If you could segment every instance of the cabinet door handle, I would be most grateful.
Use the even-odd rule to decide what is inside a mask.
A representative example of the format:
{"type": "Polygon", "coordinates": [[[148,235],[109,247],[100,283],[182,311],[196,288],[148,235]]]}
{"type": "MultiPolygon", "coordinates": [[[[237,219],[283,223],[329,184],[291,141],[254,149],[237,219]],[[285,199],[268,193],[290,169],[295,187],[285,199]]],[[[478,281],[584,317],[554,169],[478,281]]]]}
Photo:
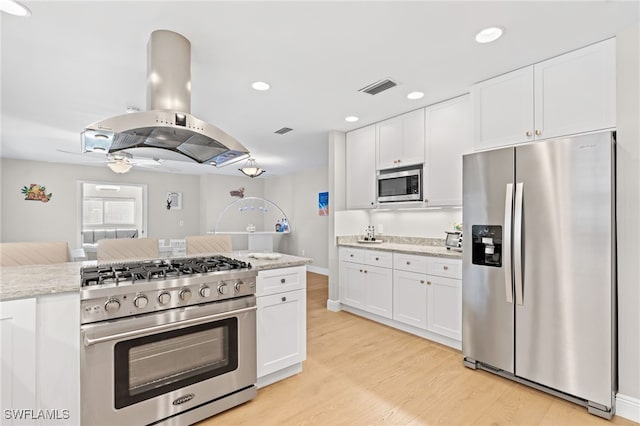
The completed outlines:
{"type": "Polygon", "coordinates": [[[420,283],[423,284],[426,282],[424,280],[420,280],[420,283]]]}
{"type": "Polygon", "coordinates": [[[445,271],[448,270],[448,266],[443,266],[443,268],[445,271]]]}
{"type": "Polygon", "coordinates": [[[535,134],[537,135],[541,135],[542,133],[542,131],[540,130],[535,130],[535,134]]]}
{"type": "Polygon", "coordinates": [[[353,258],[354,256],[354,254],[350,254],[350,257],[353,258]]]}
{"type": "Polygon", "coordinates": [[[363,270],[362,269],[359,270],[362,274],[363,270]]]}
{"type": "Polygon", "coordinates": [[[287,281],[285,280],[287,279],[283,278],[279,281],[283,284],[287,281]]]}
{"type": "Polygon", "coordinates": [[[287,298],[286,300],[286,297],[282,297],[281,300],[282,302],[286,302],[287,298]]]}
{"type": "Polygon", "coordinates": [[[375,260],[378,261],[379,261],[379,257],[376,257],[375,260]]]}
{"type": "Polygon", "coordinates": [[[527,131],[526,134],[526,136],[530,137],[531,135],[532,137],[532,132],[531,131],[527,131]]]}
{"type": "Polygon", "coordinates": [[[364,270],[365,275],[368,271],[366,270],[364,270]]]}
{"type": "Polygon", "coordinates": [[[431,281],[427,281],[427,285],[431,285],[433,283],[431,281]]]}
{"type": "Polygon", "coordinates": [[[410,261],[406,261],[406,264],[409,265],[411,264],[410,261]]]}

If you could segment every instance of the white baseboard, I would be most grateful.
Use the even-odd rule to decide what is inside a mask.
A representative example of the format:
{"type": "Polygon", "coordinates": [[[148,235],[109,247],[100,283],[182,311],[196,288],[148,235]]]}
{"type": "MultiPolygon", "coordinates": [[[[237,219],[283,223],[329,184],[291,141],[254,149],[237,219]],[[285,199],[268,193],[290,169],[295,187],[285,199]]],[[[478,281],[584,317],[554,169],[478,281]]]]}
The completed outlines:
{"type": "Polygon", "coordinates": [[[616,394],[616,411],[615,415],[640,423],[640,399],[634,398],[626,395],[620,394],[616,394]]]}
{"type": "Polygon", "coordinates": [[[311,265],[307,265],[307,271],[310,272],[316,273],[321,275],[328,276],[329,274],[329,269],[311,265]]]}
{"type": "Polygon", "coordinates": [[[341,304],[338,300],[334,300],[328,299],[327,302],[327,310],[334,312],[338,312],[342,310],[341,308],[341,304]]]}

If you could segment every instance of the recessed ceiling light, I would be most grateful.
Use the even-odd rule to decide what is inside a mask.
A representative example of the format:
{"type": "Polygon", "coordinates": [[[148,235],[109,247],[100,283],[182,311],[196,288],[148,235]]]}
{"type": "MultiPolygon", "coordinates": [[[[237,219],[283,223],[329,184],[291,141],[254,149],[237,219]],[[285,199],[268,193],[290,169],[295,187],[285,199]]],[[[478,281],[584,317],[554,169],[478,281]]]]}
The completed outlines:
{"type": "Polygon", "coordinates": [[[408,99],[413,100],[422,99],[420,98],[424,97],[424,93],[422,92],[416,91],[408,94],[407,97],[408,99]]]}
{"type": "Polygon", "coordinates": [[[485,29],[484,29],[477,34],[475,38],[478,43],[489,43],[494,41],[501,37],[503,33],[503,29],[496,27],[490,27],[485,29]]]}
{"type": "Polygon", "coordinates": [[[346,118],[345,116],[345,121],[350,122],[357,122],[359,119],[359,117],[355,116],[347,116],[346,118]]]}
{"type": "Polygon", "coordinates": [[[28,8],[17,1],[13,0],[0,0],[0,10],[13,15],[22,17],[31,15],[31,11],[28,8]]]}
{"type": "Polygon", "coordinates": [[[270,89],[270,85],[268,83],[260,81],[259,81],[252,83],[252,87],[256,90],[261,91],[265,91],[270,89]]]}

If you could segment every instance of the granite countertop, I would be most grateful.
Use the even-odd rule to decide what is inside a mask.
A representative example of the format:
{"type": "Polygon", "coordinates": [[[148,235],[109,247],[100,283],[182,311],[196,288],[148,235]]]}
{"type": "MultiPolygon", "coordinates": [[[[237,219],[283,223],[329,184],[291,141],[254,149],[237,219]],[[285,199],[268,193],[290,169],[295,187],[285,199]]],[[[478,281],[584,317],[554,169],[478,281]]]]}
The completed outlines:
{"type": "MultiPolygon", "coordinates": [[[[0,268],[0,301],[35,297],[68,292],[80,292],[80,269],[84,266],[94,266],[99,263],[95,261],[85,261],[83,262],[75,262],[41,265],[31,265],[4,267],[0,268]]],[[[311,263],[312,259],[283,254],[277,259],[256,259],[247,257],[248,252],[235,252],[233,253],[222,253],[222,255],[251,263],[254,270],[261,270],[282,268],[305,265],[311,263]]],[[[100,262],[104,263],[114,263],[112,262],[100,262]]]]}
{"type": "Polygon", "coordinates": [[[383,241],[381,243],[363,242],[358,242],[363,238],[360,236],[340,236],[337,241],[338,246],[345,247],[350,247],[362,249],[367,249],[396,252],[400,253],[424,255],[436,257],[455,259],[462,259],[462,252],[455,250],[448,250],[444,245],[444,239],[392,236],[377,237],[383,241]]]}

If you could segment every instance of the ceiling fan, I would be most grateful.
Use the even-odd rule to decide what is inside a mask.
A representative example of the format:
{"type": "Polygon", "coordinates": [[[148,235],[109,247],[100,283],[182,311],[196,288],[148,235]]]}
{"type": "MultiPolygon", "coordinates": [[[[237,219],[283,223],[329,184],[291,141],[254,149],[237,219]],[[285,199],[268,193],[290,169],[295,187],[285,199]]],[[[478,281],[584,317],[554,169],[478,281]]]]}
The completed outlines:
{"type": "Polygon", "coordinates": [[[134,158],[132,154],[124,151],[120,151],[113,153],[87,153],[83,154],[57,149],[57,151],[68,154],[80,155],[90,160],[88,162],[97,162],[105,163],[109,169],[115,173],[121,174],[129,172],[134,166],[143,168],[162,169],[168,171],[176,171],[176,169],[164,165],[162,160],[158,158],[134,158]]]}

